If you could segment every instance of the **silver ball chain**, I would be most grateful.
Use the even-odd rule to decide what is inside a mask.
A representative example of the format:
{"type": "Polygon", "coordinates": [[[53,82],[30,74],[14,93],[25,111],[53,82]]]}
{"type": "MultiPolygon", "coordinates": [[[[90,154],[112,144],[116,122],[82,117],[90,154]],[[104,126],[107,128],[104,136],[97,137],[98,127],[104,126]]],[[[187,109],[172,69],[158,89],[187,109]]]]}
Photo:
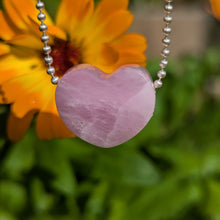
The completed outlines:
{"type": "MultiPolygon", "coordinates": [[[[163,30],[164,37],[162,41],[164,47],[161,53],[162,59],[160,63],[161,68],[157,75],[159,79],[158,79],[154,81],[154,85],[155,89],[160,88],[162,87],[163,83],[162,84],[162,79],[166,77],[166,73],[165,68],[167,67],[168,63],[167,57],[169,56],[170,52],[168,48],[171,42],[171,40],[169,37],[172,31],[170,24],[172,22],[172,18],[171,14],[173,10],[173,6],[172,4],[173,0],[165,0],[166,3],[164,8],[165,14],[164,18],[165,26],[163,30]]],[[[55,76],[55,69],[52,65],[53,61],[53,59],[50,55],[51,51],[51,47],[48,44],[49,40],[49,36],[47,34],[46,36],[47,26],[44,22],[46,18],[46,16],[42,11],[45,7],[43,2],[40,0],[37,1],[36,7],[40,12],[38,15],[38,19],[41,23],[39,27],[39,29],[43,34],[41,37],[41,41],[44,43],[43,52],[46,56],[45,57],[45,63],[48,65],[47,72],[52,78],[51,81],[54,85],[58,84],[59,80],[59,77],[55,76]]]]}
{"type": "Polygon", "coordinates": [[[171,15],[171,14],[173,10],[173,4],[172,6],[173,0],[165,0],[166,3],[164,8],[165,14],[164,18],[165,26],[163,29],[164,39],[163,37],[162,43],[164,47],[161,53],[162,59],[160,63],[160,67],[161,67],[160,71],[157,73],[158,79],[154,81],[154,85],[155,89],[161,88],[163,84],[162,81],[162,79],[166,77],[166,72],[165,68],[167,67],[168,63],[167,57],[170,55],[170,51],[168,48],[171,42],[171,40],[169,37],[170,33],[171,35],[172,30],[170,26],[171,23],[173,19],[171,15]]]}
{"type": "Polygon", "coordinates": [[[47,35],[46,34],[47,29],[48,29],[46,24],[44,22],[46,18],[46,16],[42,11],[44,8],[45,7],[43,2],[40,0],[37,1],[36,7],[40,12],[37,17],[38,19],[41,23],[39,27],[39,29],[43,34],[41,37],[41,41],[44,43],[43,52],[46,56],[45,57],[45,63],[48,65],[47,72],[52,78],[51,81],[54,85],[58,84],[59,78],[60,77],[55,76],[55,69],[52,65],[53,61],[53,59],[50,55],[51,52],[51,48],[48,44],[49,40],[49,36],[47,35]]]}

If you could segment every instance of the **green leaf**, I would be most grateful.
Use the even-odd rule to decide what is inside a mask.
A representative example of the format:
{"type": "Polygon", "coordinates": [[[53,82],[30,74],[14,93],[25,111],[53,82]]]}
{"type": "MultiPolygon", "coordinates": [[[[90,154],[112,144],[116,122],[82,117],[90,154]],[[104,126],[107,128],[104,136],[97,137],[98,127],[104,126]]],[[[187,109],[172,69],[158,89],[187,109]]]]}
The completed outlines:
{"type": "Polygon", "coordinates": [[[5,211],[0,209],[0,219],[3,220],[17,220],[17,218],[16,218],[9,213],[5,212],[5,211]]]}
{"type": "Polygon", "coordinates": [[[209,194],[208,199],[206,202],[206,204],[205,208],[206,212],[210,217],[210,219],[215,220],[219,220],[220,218],[220,182],[215,180],[210,180],[208,183],[209,194]]]}
{"type": "Polygon", "coordinates": [[[73,168],[72,167],[69,159],[65,152],[62,148],[62,146],[57,144],[56,141],[46,142],[48,141],[41,141],[37,148],[38,154],[38,163],[40,167],[51,173],[54,177],[51,183],[54,188],[60,192],[61,192],[66,195],[70,196],[75,194],[76,188],[76,181],[73,168]]]}
{"type": "Polygon", "coordinates": [[[75,161],[78,161],[82,163],[86,163],[87,161],[91,159],[92,155],[95,153],[98,148],[85,142],[78,138],[67,138],[69,139],[61,140],[56,140],[56,145],[61,149],[63,153],[61,154],[65,155],[65,157],[75,161]]]}
{"type": "Polygon", "coordinates": [[[22,211],[25,207],[27,203],[27,197],[25,188],[21,185],[17,183],[5,180],[0,182],[0,209],[2,209],[9,212],[10,213],[18,213],[22,211]]]}
{"type": "Polygon", "coordinates": [[[38,215],[41,214],[42,214],[50,210],[54,204],[54,195],[47,193],[45,189],[43,184],[42,183],[39,179],[34,179],[31,183],[31,199],[34,210],[34,213],[38,215]]]}
{"type": "Polygon", "coordinates": [[[104,212],[105,208],[104,209],[105,205],[106,195],[108,191],[108,183],[104,182],[102,182],[93,189],[92,194],[88,200],[86,204],[84,219],[89,220],[93,220],[102,219],[106,217],[106,213],[104,212]]]}
{"type": "Polygon", "coordinates": [[[101,154],[97,157],[97,161],[95,165],[94,171],[92,174],[94,177],[104,179],[102,180],[110,181],[116,183],[120,183],[124,184],[140,186],[149,185],[155,184],[159,179],[159,174],[153,164],[150,160],[139,153],[135,152],[126,152],[122,148],[117,150],[113,149],[106,152],[106,151],[101,154]]]}
{"type": "Polygon", "coordinates": [[[57,14],[58,5],[59,7],[60,0],[45,0],[45,5],[46,9],[52,17],[55,17],[56,12],[57,14]]]}
{"type": "Polygon", "coordinates": [[[3,114],[5,114],[7,112],[8,108],[4,105],[0,105],[0,115],[3,114]]]}
{"type": "Polygon", "coordinates": [[[74,220],[72,219],[76,220],[71,216],[65,215],[51,215],[47,214],[49,215],[41,215],[33,217],[28,218],[28,220],[74,220]]]}
{"type": "Polygon", "coordinates": [[[10,151],[7,155],[3,164],[2,169],[1,167],[2,172],[7,174],[7,176],[13,179],[20,179],[22,175],[29,171],[33,166],[35,162],[35,153],[34,149],[35,141],[36,140],[34,136],[32,131],[30,130],[23,140],[17,143],[12,145],[10,151]]]}
{"type": "Polygon", "coordinates": [[[128,206],[125,202],[125,200],[120,199],[122,198],[115,197],[111,199],[111,210],[110,214],[108,218],[108,220],[122,220],[124,219],[124,215],[127,211],[128,210],[128,206]]]}
{"type": "Polygon", "coordinates": [[[129,207],[128,206],[127,212],[123,218],[129,220],[138,219],[161,220],[161,219],[166,220],[175,219],[175,216],[179,216],[179,214],[185,212],[191,206],[199,202],[201,198],[202,194],[200,187],[196,184],[192,182],[184,181],[178,178],[170,177],[159,184],[148,188],[140,193],[136,195],[129,207]]]}
{"type": "Polygon", "coordinates": [[[220,173],[220,166],[219,168],[220,160],[220,151],[219,147],[220,142],[210,144],[208,149],[201,148],[201,146],[197,149],[191,141],[186,139],[182,139],[181,141],[174,141],[174,143],[169,145],[165,144],[162,148],[158,146],[152,146],[149,148],[151,152],[154,156],[159,157],[165,159],[171,163],[176,171],[186,175],[193,175],[194,179],[196,177],[200,178],[207,177],[220,173]]]}

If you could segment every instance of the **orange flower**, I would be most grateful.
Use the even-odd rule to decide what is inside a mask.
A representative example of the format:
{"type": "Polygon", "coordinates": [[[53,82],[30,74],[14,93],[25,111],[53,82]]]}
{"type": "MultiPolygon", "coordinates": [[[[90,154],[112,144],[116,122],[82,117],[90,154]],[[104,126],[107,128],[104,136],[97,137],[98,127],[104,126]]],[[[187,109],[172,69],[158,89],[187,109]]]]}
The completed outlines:
{"type": "Polygon", "coordinates": [[[219,19],[220,21],[220,0],[210,0],[213,12],[215,17],[219,19]]]}
{"type": "MultiPolygon", "coordinates": [[[[0,70],[0,103],[5,104],[11,104],[11,112],[9,117],[7,129],[9,138],[13,141],[18,141],[24,136],[30,125],[35,114],[37,114],[36,125],[37,134],[40,139],[63,138],[74,136],[66,127],[61,120],[58,114],[55,103],[55,89],[57,88],[50,83],[50,77],[45,73],[46,69],[41,51],[43,45],[40,40],[41,33],[38,28],[39,23],[36,19],[38,12],[35,8],[36,0],[3,0],[3,5],[6,12],[0,11],[0,21],[1,25],[0,34],[0,70]]],[[[136,34],[124,34],[132,22],[133,18],[132,14],[127,10],[128,4],[128,0],[102,0],[95,9],[93,0],[62,0],[54,23],[50,17],[45,11],[47,18],[45,22],[48,26],[48,33],[51,38],[50,44],[53,50],[52,55],[54,59],[54,66],[59,77],[63,76],[66,70],[72,66],[82,63],[86,63],[94,65],[109,73],[113,71],[121,65],[133,63],[146,66],[146,58],[144,54],[146,47],[146,41],[143,36],[136,34]]]]}

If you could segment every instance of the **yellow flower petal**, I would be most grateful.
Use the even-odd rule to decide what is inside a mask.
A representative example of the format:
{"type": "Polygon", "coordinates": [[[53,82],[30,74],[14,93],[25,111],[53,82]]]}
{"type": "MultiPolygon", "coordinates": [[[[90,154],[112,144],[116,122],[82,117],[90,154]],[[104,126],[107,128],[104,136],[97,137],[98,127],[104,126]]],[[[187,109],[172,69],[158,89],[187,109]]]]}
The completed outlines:
{"type": "MultiPolygon", "coordinates": [[[[5,81],[9,80],[8,79],[12,78],[12,76],[17,74],[16,70],[12,69],[11,70],[9,69],[7,70],[0,70],[0,79],[2,82],[0,82],[0,86],[2,87],[2,86],[1,84],[5,81]]],[[[0,104],[5,104],[7,103],[2,103],[0,98],[0,104]]],[[[9,103],[8,101],[7,104],[9,103]]],[[[2,88],[1,89],[2,91],[2,88]]]]}
{"type": "Polygon", "coordinates": [[[85,58],[86,56],[85,62],[91,64],[98,66],[101,65],[111,65],[115,64],[118,60],[119,56],[118,51],[114,48],[112,44],[108,43],[104,43],[98,46],[96,45],[93,46],[95,47],[90,47],[85,53],[84,51],[85,58]]]}
{"type": "Polygon", "coordinates": [[[66,41],[67,39],[67,35],[63,30],[56,26],[52,25],[48,25],[48,29],[47,33],[53,37],[55,37],[62,40],[66,41]]]}
{"type": "Polygon", "coordinates": [[[94,27],[94,29],[91,33],[85,40],[85,45],[92,44],[98,44],[103,42],[115,40],[116,39],[126,31],[132,23],[133,19],[133,15],[128,11],[124,10],[120,10],[108,17],[108,18],[103,24],[97,27],[94,27]],[[117,26],[116,24],[117,22],[117,26]]]}
{"type": "Polygon", "coordinates": [[[98,16],[99,22],[105,19],[113,13],[119,10],[124,10],[128,8],[128,0],[102,0],[104,1],[100,1],[100,3],[98,5],[95,14],[96,12],[96,16],[98,16]]]}
{"type": "Polygon", "coordinates": [[[103,26],[102,31],[103,36],[101,37],[110,40],[112,40],[116,38],[126,31],[130,26],[132,23],[133,19],[133,15],[129,11],[121,10],[122,11],[118,11],[111,16],[110,17],[107,21],[105,25],[103,26]],[[117,24],[117,25],[114,24],[118,23],[117,24]]]}
{"type": "Polygon", "coordinates": [[[0,22],[1,26],[0,37],[1,38],[4,40],[8,40],[12,38],[15,34],[15,33],[10,24],[9,25],[9,20],[5,13],[3,13],[0,9],[0,22]]]}
{"type": "Polygon", "coordinates": [[[106,65],[111,65],[115,63],[115,61],[116,63],[119,57],[118,51],[109,43],[106,43],[102,45],[101,52],[101,56],[103,59],[105,63],[103,64],[106,65]]]}
{"type": "Polygon", "coordinates": [[[36,82],[35,77],[32,76],[34,75],[30,75],[26,74],[19,77],[14,78],[10,80],[9,80],[2,85],[2,90],[4,93],[4,95],[9,103],[14,103],[11,107],[11,109],[16,117],[21,118],[23,118],[29,111],[33,109],[38,111],[43,104],[41,98],[32,90],[35,90],[36,82]]]}
{"type": "Polygon", "coordinates": [[[113,65],[97,65],[97,67],[101,69],[107,73],[111,73],[120,67],[120,66],[128,64],[136,64],[145,67],[146,65],[146,57],[145,55],[140,53],[141,52],[131,51],[119,51],[119,58],[117,62],[113,65]]]}
{"type": "MultiPolygon", "coordinates": [[[[35,6],[36,2],[32,0],[3,0],[3,4],[11,20],[20,30],[24,30],[29,32],[32,28],[29,17],[30,18],[37,22],[37,14],[39,13],[35,6]]],[[[46,11],[43,12],[46,14],[46,18],[45,22],[48,24],[52,25],[53,23],[49,15],[46,11]]]]}
{"type": "Polygon", "coordinates": [[[0,43],[0,56],[8,54],[10,51],[10,47],[7,45],[3,43],[0,43]]]}
{"type": "Polygon", "coordinates": [[[122,65],[129,64],[138,64],[142,66],[146,66],[146,58],[144,54],[143,54],[147,47],[146,40],[142,35],[136,34],[126,34],[121,37],[111,44],[109,43],[103,43],[101,49],[97,48],[97,45],[96,45],[87,49],[85,53],[85,58],[86,56],[85,62],[88,63],[95,65],[108,73],[110,73],[122,65]]]}
{"type": "Polygon", "coordinates": [[[71,133],[59,117],[55,115],[48,113],[39,113],[36,124],[36,129],[38,136],[41,140],[50,140],[55,137],[60,138],[75,137],[75,135],[71,133]]]}
{"type": "Polygon", "coordinates": [[[214,15],[219,19],[220,19],[220,1],[218,0],[210,0],[212,7],[214,15]]]}
{"type": "Polygon", "coordinates": [[[49,140],[55,137],[60,138],[75,137],[75,135],[70,131],[69,130],[63,122],[60,117],[57,110],[55,100],[55,91],[56,87],[53,86],[51,89],[51,93],[49,93],[48,97],[48,101],[44,103],[44,105],[41,109],[41,110],[37,118],[36,130],[37,130],[38,137],[43,140],[49,140]]]}
{"type": "Polygon", "coordinates": [[[43,45],[39,38],[36,37],[32,35],[28,34],[20,34],[22,35],[17,35],[10,40],[6,41],[7,43],[12,45],[25,47],[38,50],[42,50],[43,45]]]}
{"type": "Polygon", "coordinates": [[[8,14],[10,18],[16,26],[20,29],[28,30],[27,29],[26,24],[24,22],[21,18],[18,9],[17,11],[13,4],[11,0],[3,0],[3,4],[6,10],[7,10],[7,14],[8,14]]]}
{"type": "MultiPolygon", "coordinates": [[[[109,0],[102,0],[98,5],[94,13],[91,17],[87,16],[84,20],[82,20],[80,24],[78,21],[78,26],[74,24],[75,25],[71,25],[70,36],[70,40],[77,44],[83,43],[84,47],[86,48],[89,44],[93,43],[93,44],[100,41],[99,37],[103,37],[102,35],[102,31],[104,28],[108,28],[108,23],[111,23],[111,18],[108,17],[112,17],[112,21],[114,18],[113,19],[113,15],[119,11],[126,11],[126,10],[128,6],[128,0],[119,0],[115,1],[109,0]],[[82,39],[84,40],[82,43],[82,39]]],[[[114,26],[119,28],[121,23],[120,20],[123,23],[122,28],[131,20],[132,20],[132,16],[124,17],[122,12],[116,19],[119,23],[115,23],[114,26]],[[126,19],[125,23],[122,21],[126,19]]],[[[106,41],[106,40],[102,38],[100,43],[102,43],[106,41]]],[[[74,22],[70,21],[70,25],[74,22]]],[[[66,27],[69,28],[69,26],[66,27]]],[[[60,15],[61,17],[61,12],[60,15]]],[[[126,29],[129,27],[125,28],[126,29]]]]}
{"type": "Polygon", "coordinates": [[[122,36],[113,43],[114,47],[121,51],[135,51],[143,53],[147,48],[146,38],[140,34],[130,33],[131,34],[126,34],[122,36]]]}
{"type": "MultiPolygon", "coordinates": [[[[51,37],[53,38],[51,39],[50,40],[50,44],[53,44],[53,39],[54,37],[65,41],[67,40],[67,36],[65,32],[61,29],[58,27],[54,25],[49,25],[51,24],[47,25],[48,27],[47,34],[51,37]]],[[[40,37],[42,34],[39,30],[39,24],[35,21],[33,19],[29,18],[32,25],[32,27],[39,37],[39,41],[40,41],[40,37]]]]}
{"type": "MultiPolygon", "coordinates": [[[[4,93],[6,98],[10,103],[14,103],[12,106],[12,110],[15,116],[19,118],[21,118],[31,110],[33,109],[39,111],[43,109],[45,105],[50,99],[48,98],[48,94],[54,95],[55,90],[54,86],[50,83],[50,78],[42,69],[41,71],[36,69],[34,74],[25,74],[7,81],[2,85],[2,90],[4,93]],[[42,90],[43,87],[43,92],[42,90]]],[[[51,110],[48,111],[51,112],[51,110]]]]}
{"type": "Polygon", "coordinates": [[[33,67],[35,67],[41,65],[41,61],[43,63],[38,57],[27,57],[23,56],[23,50],[20,55],[18,52],[18,56],[10,54],[1,58],[0,59],[0,85],[4,82],[8,80],[19,76],[25,74],[27,74],[31,75],[32,73],[30,74],[30,71],[33,72],[33,67]]]}
{"type": "Polygon", "coordinates": [[[120,53],[120,57],[118,63],[116,65],[120,66],[126,64],[138,64],[144,67],[146,66],[146,57],[145,55],[135,51],[124,51],[120,53]]]}
{"type": "Polygon", "coordinates": [[[20,119],[16,117],[11,113],[9,116],[7,126],[7,132],[8,136],[11,141],[16,142],[20,141],[25,135],[28,129],[29,128],[35,112],[33,111],[31,111],[21,119],[20,119]]]}
{"type": "Polygon", "coordinates": [[[50,82],[50,78],[45,72],[44,66],[42,66],[43,62],[38,57],[22,58],[18,58],[14,56],[10,55],[0,60],[0,67],[1,65],[0,74],[0,79],[1,89],[4,96],[0,100],[0,102],[7,103],[15,103],[12,105],[12,109],[17,118],[22,118],[28,112],[33,109],[40,110],[44,104],[47,99],[47,93],[48,95],[52,86],[50,82]],[[10,66],[11,63],[15,63],[13,64],[16,65],[16,70],[14,66],[10,66]],[[42,93],[42,88],[45,90],[42,93]]]}
{"type": "Polygon", "coordinates": [[[61,119],[57,110],[55,100],[55,91],[56,87],[52,85],[51,84],[50,92],[47,92],[47,98],[48,96],[47,102],[45,98],[44,104],[41,108],[40,112],[37,118],[36,128],[37,132],[39,138],[43,140],[49,140],[55,137],[60,138],[75,137],[75,136],[66,126],[61,119]]]}
{"type": "Polygon", "coordinates": [[[66,0],[62,0],[56,17],[56,24],[68,33],[69,33],[74,29],[76,25],[86,17],[92,14],[94,9],[94,4],[93,0],[82,0],[78,1],[66,0]]]}

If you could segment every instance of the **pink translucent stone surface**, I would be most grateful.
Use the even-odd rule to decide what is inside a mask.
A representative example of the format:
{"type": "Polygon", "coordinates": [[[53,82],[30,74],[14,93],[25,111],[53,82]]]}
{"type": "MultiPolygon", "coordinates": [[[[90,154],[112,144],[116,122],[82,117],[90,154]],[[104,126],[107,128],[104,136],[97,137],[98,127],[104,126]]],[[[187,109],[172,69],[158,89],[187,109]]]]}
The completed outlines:
{"type": "Polygon", "coordinates": [[[102,71],[95,67],[90,65],[81,65],[76,68],[70,69],[59,82],[56,91],[56,102],[58,111],[63,121],[72,132],[82,139],[94,145],[107,148],[119,145],[127,141],[133,137],[143,129],[153,115],[155,104],[155,92],[151,78],[145,69],[141,67],[131,66],[124,66],[115,71],[111,76],[102,72],[102,71]]]}

